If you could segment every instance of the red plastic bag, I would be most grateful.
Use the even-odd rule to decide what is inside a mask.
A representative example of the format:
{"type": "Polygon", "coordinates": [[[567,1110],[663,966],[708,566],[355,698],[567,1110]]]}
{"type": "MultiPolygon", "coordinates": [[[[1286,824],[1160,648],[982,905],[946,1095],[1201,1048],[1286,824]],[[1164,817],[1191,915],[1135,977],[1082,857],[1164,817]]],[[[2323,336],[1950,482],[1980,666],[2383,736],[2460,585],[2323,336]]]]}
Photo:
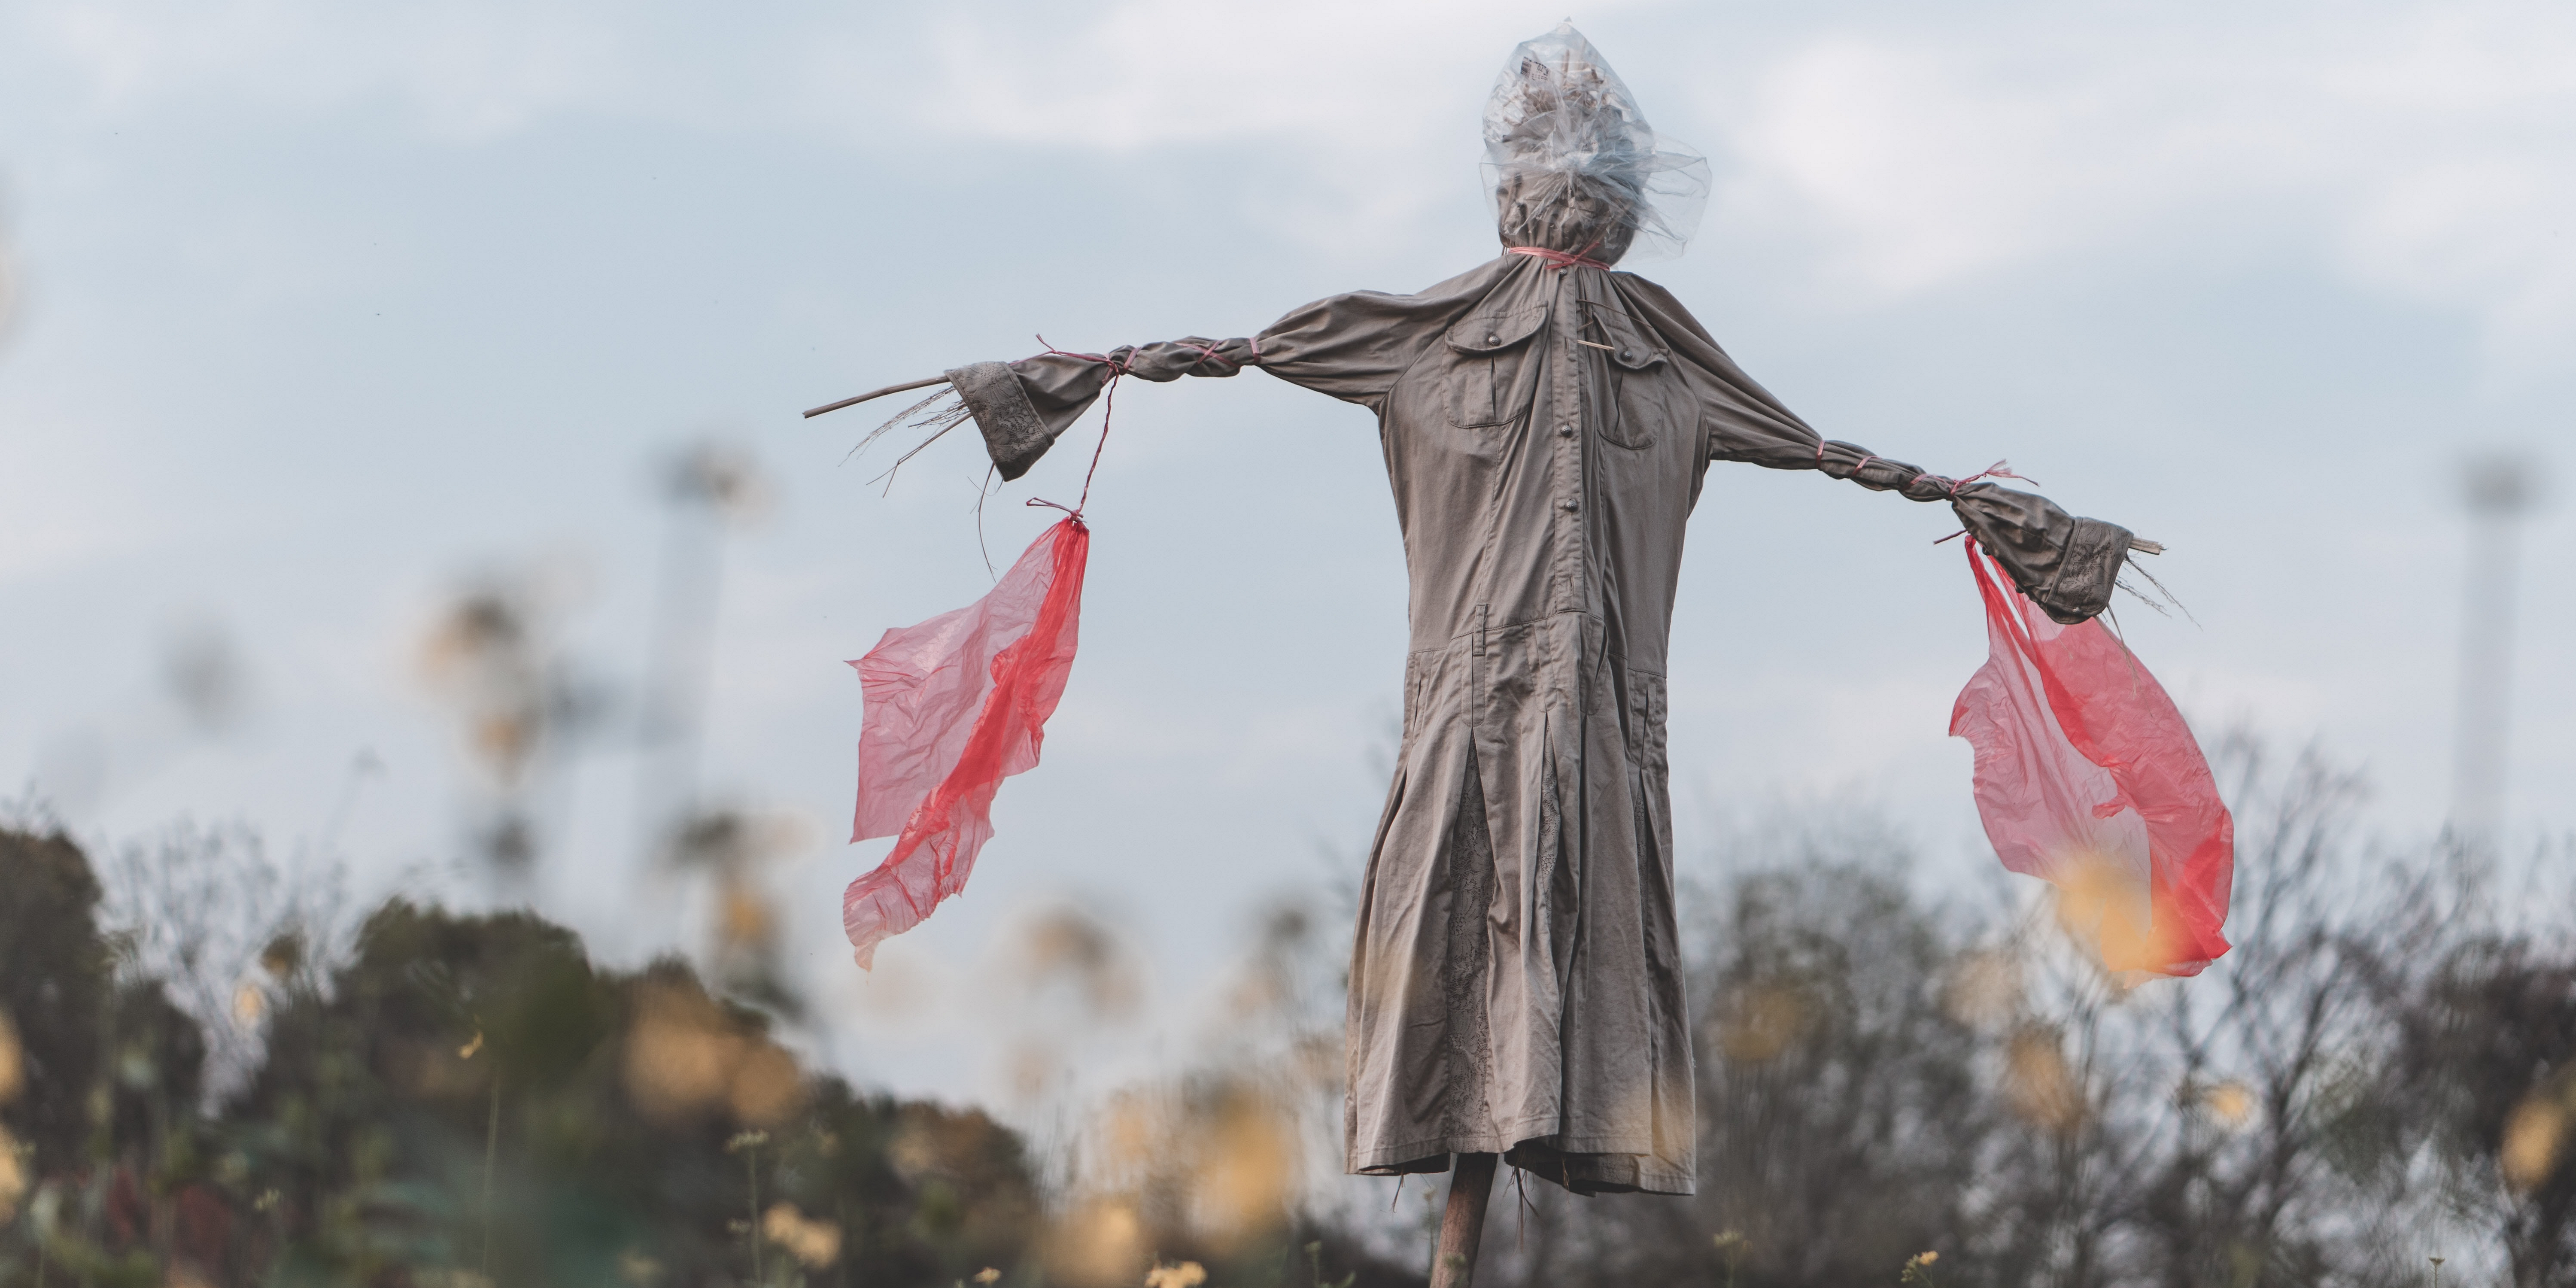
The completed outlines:
{"type": "Polygon", "coordinates": [[[868,968],[876,944],[921,922],[939,901],[961,892],[982,846],[991,837],[990,806],[1002,778],[1029,770],[1038,762],[1044,727],[1063,693],[1075,654],[1089,534],[1078,518],[1067,517],[1040,536],[982,600],[911,627],[889,630],[874,650],[855,662],[867,702],[859,748],[859,781],[853,841],[893,835],[899,838],[881,866],[846,887],[843,922],[860,967],[868,968]]]}
{"type": "Polygon", "coordinates": [[[1968,556],[1986,608],[1991,656],[1958,696],[1949,731],[1974,747],[1974,794],[1988,836],[2007,869],[2043,878],[2059,888],[2061,918],[2097,949],[2107,970],[2194,976],[2230,947],[2221,934],[2232,886],[2233,824],[2197,742],[2167,694],[2099,619],[2062,627],[2017,591],[1971,540],[1968,556]]]}

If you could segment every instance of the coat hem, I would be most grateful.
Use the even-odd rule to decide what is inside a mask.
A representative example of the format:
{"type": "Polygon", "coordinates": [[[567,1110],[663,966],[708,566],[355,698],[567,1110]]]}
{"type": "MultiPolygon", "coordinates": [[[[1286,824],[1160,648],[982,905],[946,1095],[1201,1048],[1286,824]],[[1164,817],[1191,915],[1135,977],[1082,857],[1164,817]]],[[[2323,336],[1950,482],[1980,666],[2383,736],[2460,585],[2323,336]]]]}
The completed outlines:
{"type": "Polygon", "coordinates": [[[1515,1125],[1512,1145],[1503,1145],[1503,1135],[1434,1136],[1350,1153],[1345,1164],[1347,1175],[1391,1176],[1438,1173],[1450,1170],[1452,1156],[1459,1153],[1503,1154],[1512,1165],[1542,1179],[1564,1184],[1547,1170],[1509,1157],[1525,1145],[1541,1145],[1550,1155],[1577,1157],[1601,1156],[1635,1160],[1635,1185],[1614,1187],[1569,1186],[1582,1194],[1630,1192],[1687,1197],[1696,1193],[1695,1169],[1671,1166],[1644,1148],[1619,1148],[1637,1143],[1613,1136],[1557,1137],[1542,1130],[1548,1120],[1515,1125]]]}

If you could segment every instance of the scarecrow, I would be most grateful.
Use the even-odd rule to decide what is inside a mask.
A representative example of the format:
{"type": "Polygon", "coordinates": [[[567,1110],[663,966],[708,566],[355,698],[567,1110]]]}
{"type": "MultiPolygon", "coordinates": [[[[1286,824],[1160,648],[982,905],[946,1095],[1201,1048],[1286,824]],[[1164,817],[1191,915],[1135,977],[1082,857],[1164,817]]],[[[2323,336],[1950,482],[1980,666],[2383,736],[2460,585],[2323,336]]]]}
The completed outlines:
{"type": "MultiPolygon", "coordinates": [[[[1687,520],[1713,461],[1813,472],[1952,510],[1972,541],[1998,639],[1983,698],[1953,726],[1978,742],[1980,803],[2051,814],[2042,789],[2118,795],[2101,761],[2068,761],[2049,707],[2069,664],[2057,646],[2103,611],[2132,552],[2157,550],[2125,529],[1993,482],[2006,468],[1950,479],[1818,434],[1743,372],[1670,293],[1614,266],[1638,249],[1679,247],[1708,190],[1706,161],[1651,131],[1622,82],[1571,24],[1519,46],[1485,110],[1486,168],[1502,253],[1416,295],[1342,294],[1295,310],[1255,337],[1182,340],[963,366],[929,382],[947,387],[896,419],[944,431],[971,418],[1001,478],[1019,478],[1119,379],[1230,378],[1249,368],[1366,408],[1376,417],[1410,571],[1402,749],[1367,865],[1349,980],[1346,1145],[1350,1172],[1387,1175],[1455,1170],[1438,1280],[1464,1282],[1497,1159],[1577,1193],[1692,1194],[1695,1144],[1691,1041],[1676,923],[1666,752],[1667,641],[1687,520]]],[[[1000,777],[1028,768],[1070,666],[1086,532],[1078,504],[977,605],[889,635],[859,666],[868,694],[857,835],[900,837],[885,865],[852,885],[844,918],[861,955],[964,884],[1000,777]]],[[[2119,718],[2151,727],[2171,705],[2133,668],[2119,718]]],[[[2151,969],[2185,974],[2225,945],[2157,939],[2151,969]]],[[[2023,834],[2031,871],[2061,861],[2080,820],[2023,834]]],[[[2179,920],[2153,893],[2179,869],[2170,854],[2131,921],[2179,920]]],[[[2094,852],[2118,853],[2124,837],[2085,835],[2094,852]]],[[[2077,661],[2122,666],[2126,650],[2077,661]]]]}

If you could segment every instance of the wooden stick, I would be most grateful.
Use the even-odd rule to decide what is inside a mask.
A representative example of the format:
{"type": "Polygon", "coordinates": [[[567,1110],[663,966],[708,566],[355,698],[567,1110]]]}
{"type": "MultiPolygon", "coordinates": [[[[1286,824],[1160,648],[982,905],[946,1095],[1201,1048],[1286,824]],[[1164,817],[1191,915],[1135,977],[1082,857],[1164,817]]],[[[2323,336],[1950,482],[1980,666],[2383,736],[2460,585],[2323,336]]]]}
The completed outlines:
{"type": "Polygon", "coordinates": [[[1490,1191],[1497,1169],[1497,1156],[1489,1153],[1461,1153],[1456,1155],[1452,1181],[1441,1225],[1430,1288],[1470,1288],[1486,1216],[1490,1191]]]}
{"type": "Polygon", "coordinates": [[[943,375],[911,382],[893,385],[857,396],[807,410],[801,414],[808,418],[855,405],[886,395],[925,387],[946,382],[948,377],[943,375]]]}

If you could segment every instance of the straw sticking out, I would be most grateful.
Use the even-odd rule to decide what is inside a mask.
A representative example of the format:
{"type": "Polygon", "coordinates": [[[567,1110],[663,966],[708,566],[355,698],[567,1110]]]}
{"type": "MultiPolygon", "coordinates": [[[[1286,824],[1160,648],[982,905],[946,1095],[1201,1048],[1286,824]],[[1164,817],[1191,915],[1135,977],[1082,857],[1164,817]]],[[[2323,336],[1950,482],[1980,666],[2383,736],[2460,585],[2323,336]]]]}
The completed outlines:
{"type": "Polygon", "coordinates": [[[925,387],[946,382],[948,378],[944,375],[893,385],[850,398],[809,409],[802,413],[805,419],[869,401],[887,395],[925,387]]]}
{"type": "Polygon", "coordinates": [[[943,389],[893,416],[860,440],[845,458],[845,462],[863,452],[888,432],[902,425],[930,431],[926,437],[902,454],[884,473],[868,480],[871,484],[883,480],[890,491],[892,478],[900,468],[959,424],[971,419],[971,410],[953,389],[943,389]]]}

